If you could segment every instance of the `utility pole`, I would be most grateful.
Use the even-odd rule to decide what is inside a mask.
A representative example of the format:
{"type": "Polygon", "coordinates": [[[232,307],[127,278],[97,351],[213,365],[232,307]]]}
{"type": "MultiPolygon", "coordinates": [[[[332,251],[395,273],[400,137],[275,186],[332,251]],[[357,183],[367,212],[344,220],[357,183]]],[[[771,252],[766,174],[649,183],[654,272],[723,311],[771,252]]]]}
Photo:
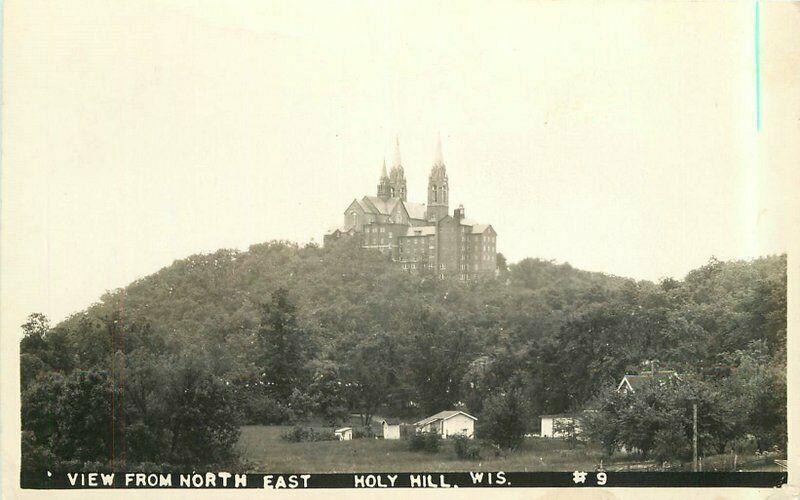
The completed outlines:
{"type": "Polygon", "coordinates": [[[698,471],[698,425],[697,406],[696,402],[693,406],[693,471],[696,472],[698,471]]]}

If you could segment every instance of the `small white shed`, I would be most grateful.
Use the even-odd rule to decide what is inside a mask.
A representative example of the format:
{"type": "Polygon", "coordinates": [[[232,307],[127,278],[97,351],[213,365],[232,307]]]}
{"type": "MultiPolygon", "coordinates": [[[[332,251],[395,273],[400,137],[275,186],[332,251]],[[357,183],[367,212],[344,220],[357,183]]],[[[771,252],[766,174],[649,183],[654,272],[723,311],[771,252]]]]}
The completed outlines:
{"type": "Polygon", "coordinates": [[[400,426],[401,426],[401,422],[394,420],[384,420],[380,423],[382,424],[383,436],[384,439],[396,440],[400,439],[401,435],[400,426]]]}
{"type": "Polygon", "coordinates": [[[580,433],[580,419],[578,415],[574,414],[557,414],[553,415],[541,415],[541,429],[540,433],[541,437],[566,437],[565,433],[558,428],[573,425],[576,433],[580,433]]]}
{"type": "Polygon", "coordinates": [[[474,426],[477,418],[462,411],[454,410],[446,410],[438,413],[414,424],[417,431],[433,431],[437,432],[444,438],[456,435],[464,435],[470,438],[474,438],[474,426]]]}
{"type": "Polygon", "coordinates": [[[341,441],[352,440],[353,436],[353,432],[351,427],[345,427],[343,428],[337,429],[334,431],[337,438],[341,441]]]}

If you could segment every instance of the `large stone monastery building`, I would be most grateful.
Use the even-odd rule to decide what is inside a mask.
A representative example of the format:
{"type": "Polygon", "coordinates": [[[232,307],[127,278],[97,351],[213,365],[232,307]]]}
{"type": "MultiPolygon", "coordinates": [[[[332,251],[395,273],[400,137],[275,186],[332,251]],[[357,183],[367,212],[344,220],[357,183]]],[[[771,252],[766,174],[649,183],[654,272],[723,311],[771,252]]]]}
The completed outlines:
{"type": "Polygon", "coordinates": [[[429,175],[427,193],[427,205],[407,201],[407,185],[401,160],[398,140],[395,146],[394,164],[387,175],[385,160],[375,195],[353,200],[344,212],[344,223],[324,236],[324,244],[328,245],[339,238],[358,237],[364,247],[380,250],[408,271],[433,270],[443,278],[447,275],[466,281],[494,274],[496,269],[496,233],[490,224],[479,224],[466,218],[463,204],[449,214],[449,185],[441,148],[441,141],[437,143],[436,155],[429,175]]]}

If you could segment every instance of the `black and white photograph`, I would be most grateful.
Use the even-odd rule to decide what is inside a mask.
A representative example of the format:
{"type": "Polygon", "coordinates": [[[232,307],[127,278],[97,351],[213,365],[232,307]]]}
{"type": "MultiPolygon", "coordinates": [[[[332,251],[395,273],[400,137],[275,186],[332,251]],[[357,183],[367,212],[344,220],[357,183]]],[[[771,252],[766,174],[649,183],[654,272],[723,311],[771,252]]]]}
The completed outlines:
{"type": "Polygon", "coordinates": [[[642,494],[685,495],[680,488],[730,488],[718,498],[792,498],[798,457],[792,376],[799,350],[790,330],[796,311],[800,167],[800,4],[774,1],[402,1],[4,0],[3,5],[1,324],[3,493],[14,499],[61,490],[162,490],[277,489],[326,489],[333,495],[379,490],[482,488],[480,495],[573,488],[586,494],[625,487],[642,494]]]}

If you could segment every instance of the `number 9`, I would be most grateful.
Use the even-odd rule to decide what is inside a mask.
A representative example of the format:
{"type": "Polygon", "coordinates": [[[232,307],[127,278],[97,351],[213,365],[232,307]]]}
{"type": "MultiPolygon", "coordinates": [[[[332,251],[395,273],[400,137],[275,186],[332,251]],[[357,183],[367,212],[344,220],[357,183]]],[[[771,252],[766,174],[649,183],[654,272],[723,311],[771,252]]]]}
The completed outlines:
{"type": "Polygon", "coordinates": [[[597,484],[601,486],[606,484],[607,480],[607,475],[605,472],[601,472],[597,474],[597,484]]]}

